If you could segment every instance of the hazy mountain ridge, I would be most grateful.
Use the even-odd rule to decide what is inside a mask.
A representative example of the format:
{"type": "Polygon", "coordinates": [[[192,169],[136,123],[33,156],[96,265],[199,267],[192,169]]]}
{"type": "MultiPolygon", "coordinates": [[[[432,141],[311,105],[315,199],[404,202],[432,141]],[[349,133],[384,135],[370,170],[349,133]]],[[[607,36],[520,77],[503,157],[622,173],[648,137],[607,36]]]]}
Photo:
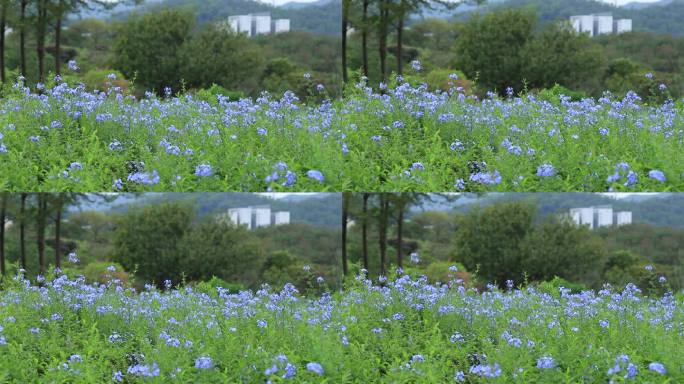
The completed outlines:
{"type": "MultiPolygon", "coordinates": [[[[510,201],[525,201],[536,203],[540,217],[566,212],[572,208],[606,205],[612,206],[615,211],[632,211],[634,223],[642,223],[662,227],[684,228],[684,194],[671,193],[651,194],[633,194],[621,199],[616,199],[606,195],[591,193],[496,193],[483,196],[478,199],[468,195],[461,197],[454,202],[432,203],[425,206],[425,210],[449,211],[459,213],[465,213],[474,208],[488,206],[499,202],[510,201]]],[[[414,214],[420,212],[414,210],[414,214]]]]}
{"type": "Polygon", "coordinates": [[[199,218],[224,212],[231,208],[261,205],[269,205],[273,211],[289,211],[291,215],[291,222],[336,229],[340,227],[341,209],[341,195],[321,193],[306,195],[292,195],[279,199],[273,199],[269,197],[252,193],[151,193],[136,197],[131,194],[124,194],[114,201],[109,203],[102,201],[83,204],[79,210],[96,210],[115,214],[146,205],[166,202],[185,203],[193,205],[199,218]]]}
{"type": "Polygon", "coordinates": [[[608,12],[617,18],[632,18],[635,31],[647,31],[659,34],[664,34],[684,36],[684,0],[666,0],[656,3],[646,3],[627,5],[620,7],[616,7],[610,4],[594,0],[509,0],[504,2],[482,6],[471,11],[457,14],[450,12],[445,12],[443,18],[454,18],[461,21],[466,20],[477,12],[488,12],[510,8],[520,8],[535,9],[542,23],[546,23],[569,19],[570,16],[575,15],[608,12]]]}

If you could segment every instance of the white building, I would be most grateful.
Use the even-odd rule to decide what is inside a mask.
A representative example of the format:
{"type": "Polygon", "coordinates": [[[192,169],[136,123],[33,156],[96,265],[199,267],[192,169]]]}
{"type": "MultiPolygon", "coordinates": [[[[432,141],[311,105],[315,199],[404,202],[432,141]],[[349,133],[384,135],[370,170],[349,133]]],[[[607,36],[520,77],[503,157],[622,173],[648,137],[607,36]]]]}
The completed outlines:
{"type": "Polygon", "coordinates": [[[252,212],[250,207],[245,208],[237,208],[228,210],[228,217],[231,222],[238,226],[245,226],[249,229],[253,228],[252,227],[252,212]]]}
{"type": "Polygon", "coordinates": [[[573,27],[578,33],[587,33],[593,37],[594,35],[594,19],[592,15],[581,15],[577,16],[571,16],[570,20],[573,27]]]}
{"type": "Polygon", "coordinates": [[[273,22],[272,30],[274,34],[288,32],[290,31],[290,20],[288,19],[275,19],[273,22]]]}
{"type": "Polygon", "coordinates": [[[253,207],[254,221],[254,228],[266,227],[271,225],[271,210],[269,206],[262,206],[258,207],[253,207]]]}
{"type": "Polygon", "coordinates": [[[589,208],[575,208],[570,210],[570,215],[573,221],[579,226],[587,225],[590,229],[594,229],[594,211],[593,206],[589,208]]]}
{"type": "Polygon", "coordinates": [[[597,207],[587,207],[570,209],[569,214],[571,220],[578,226],[586,226],[590,229],[606,227],[619,226],[632,224],[632,212],[626,211],[622,211],[614,212],[612,206],[601,206],[597,207]]]}
{"type": "MultiPolygon", "coordinates": [[[[238,33],[243,33],[250,37],[261,35],[281,33],[290,31],[290,19],[272,19],[270,14],[261,13],[259,14],[237,15],[228,17],[227,27],[238,33]]],[[[225,25],[225,22],[221,22],[220,25],[225,25]]]]}
{"type": "Polygon", "coordinates": [[[586,33],[591,37],[608,34],[618,34],[632,31],[632,19],[614,19],[612,15],[613,14],[604,13],[600,14],[570,16],[570,22],[573,28],[579,33],[586,33]]]}
{"type": "Polygon", "coordinates": [[[273,225],[285,225],[290,223],[290,212],[282,211],[278,212],[274,212],[273,215],[273,225]]]}
{"type": "Polygon", "coordinates": [[[248,207],[234,208],[228,210],[227,213],[217,215],[217,221],[227,221],[238,226],[244,226],[248,229],[252,229],[280,225],[285,225],[290,223],[290,212],[282,211],[272,212],[270,206],[252,206],[248,207]]]}
{"type": "Polygon", "coordinates": [[[619,20],[615,20],[615,24],[614,28],[616,33],[618,34],[630,32],[632,31],[632,20],[630,19],[617,19],[619,20]]]}
{"type": "Polygon", "coordinates": [[[597,35],[612,34],[614,25],[613,20],[613,16],[608,14],[603,14],[599,15],[594,15],[594,34],[597,35]]]}
{"type": "Polygon", "coordinates": [[[624,211],[620,212],[617,212],[616,217],[617,220],[616,225],[619,226],[628,225],[632,224],[632,212],[624,211]]]}
{"type": "Polygon", "coordinates": [[[238,15],[236,16],[232,16],[228,17],[228,27],[234,31],[238,33],[242,33],[248,36],[252,36],[252,20],[251,15],[238,15]]]}

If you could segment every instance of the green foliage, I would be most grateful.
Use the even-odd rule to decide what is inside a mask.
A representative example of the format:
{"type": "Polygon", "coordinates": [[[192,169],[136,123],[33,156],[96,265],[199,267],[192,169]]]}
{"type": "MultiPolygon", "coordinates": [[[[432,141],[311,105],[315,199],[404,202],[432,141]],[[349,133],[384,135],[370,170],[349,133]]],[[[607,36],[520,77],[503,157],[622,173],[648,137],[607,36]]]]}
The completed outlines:
{"type": "Polygon", "coordinates": [[[240,89],[252,94],[258,90],[258,75],[261,65],[261,56],[256,46],[246,37],[209,24],[185,42],[182,48],[185,58],[181,61],[184,65],[181,72],[186,85],[191,88],[207,88],[215,84],[233,89],[240,89]]]}
{"type": "Polygon", "coordinates": [[[167,279],[177,282],[182,281],[182,266],[184,255],[179,252],[185,235],[191,230],[191,224],[194,216],[191,206],[168,203],[147,206],[122,216],[117,224],[114,242],[115,246],[114,260],[119,263],[128,271],[133,271],[135,275],[145,281],[150,281],[161,287],[167,279]]]}
{"type": "Polygon", "coordinates": [[[83,269],[83,274],[88,282],[94,282],[105,283],[114,279],[118,279],[122,284],[126,284],[129,280],[129,276],[120,264],[116,263],[100,261],[87,263],[83,269]],[[115,271],[110,271],[111,267],[114,267],[115,271]]]}
{"type": "Polygon", "coordinates": [[[196,284],[195,288],[198,292],[202,292],[210,295],[213,297],[218,297],[218,287],[232,294],[236,294],[247,289],[243,284],[237,283],[233,283],[227,282],[215,276],[212,277],[212,278],[206,281],[202,281],[196,284]]]}
{"type": "Polygon", "coordinates": [[[85,84],[87,89],[105,91],[114,86],[120,87],[125,91],[130,87],[130,83],[126,79],[122,73],[116,70],[102,69],[92,69],[84,74],[82,78],[83,83],[85,84]],[[108,78],[108,76],[113,74],[117,78],[113,80],[108,78]]]}
{"type": "Polygon", "coordinates": [[[258,287],[260,278],[260,270],[263,263],[263,257],[257,240],[245,228],[207,220],[193,226],[193,228],[185,234],[179,247],[179,258],[178,273],[182,272],[186,279],[190,281],[207,280],[215,276],[227,281],[238,282],[250,287],[258,287]]]}
{"type": "Polygon", "coordinates": [[[550,280],[541,282],[537,285],[537,289],[541,292],[548,293],[556,298],[560,298],[561,294],[559,289],[564,288],[568,290],[572,293],[579,293],[588,289],[584,284],[571,282],[557,276],[555,276],[550,280]]]}
{"type": "Polygon", "coordinates": [[[228,90],[221,86],[213,84],[207,89],[202,89],[198,91],[195,95],[198,99],[209,102],[215,105],[219,104],[218,103],[218,97],[219,95],[230,101],[238,101],[246,96],[243,91],[232,91],[228,90]]]}
{"type": "Polygon", "coordinates": [[[145,89],[153,90],[162,95],[166,86],[178,91],[182,88],[183,72],[185,65],[185,58],[186,42],[190,41],[194,21],[193,14],[170,10],[164,10],[156,13],[149,13],[139,16],[134,16],[118,27],[114,49],[116,54],[115,67],[123,72],[127,78],[136,78],[136,83],[145,89]]]}
{"type": "Polygon", "coordinates": [[[566,221],[555,218],[551,218],[539,225],[535,225],[536,207],[526,203],[505,202],[480,209],[476,209],[461,217],[455,237],[456,260],[460,261],[470,270],[478,270],[478,275],[503,287],[508,279],[519,282],[529,279],[536,281],[546,280],[557,276],[574,281],[581,281],[594,271],[604,252],[601,242],[591,236],[590,232],[584,227],[578,227],[566,221]]]}
{"type": "Polygon", "coordinates": [[[476,78],[487,90],[492,89],[502,93],[509,87],[518,90],[529,88],[549,88],[557,83],[569,87],[595,91],[601,88],[599,73],[602,66],[601,50],[584,35],[578,35],[568,26],[549,25],[541,31],[535,33],[537,22],[536,14],[525,10],[506,10],[474,17],[466,24],[457,42],[456,66],[462,69],[470,78],[476,78]]]}
{"type": "Polygon", "coordinates": [[[553,87],[545,89],[540,90],[537,96],[541,99],[552,103],[559,106],[561,100],[561,96],[569,97],[572,101],[579,101],[588,97],[586,93],[582,91],[574,91],[560,85],[556,84],[553,87]]]}
{"type": "Polygon", "coordinates": [[[474,16],[466,25],[457,41],[456,67],[463,70],[469,78],[477,78],[478,84],[482,84],[484,88],[498,91],[503,93],[509,86],[517,90],[524,89],[525,70],[529,63],[528,59],[524,53],[526,45],[533,39],[533,34],[536,23],[536,17],[534,13],[525,11],[506,10],[501,12],[487,14],[483,16],[474,16]]]}

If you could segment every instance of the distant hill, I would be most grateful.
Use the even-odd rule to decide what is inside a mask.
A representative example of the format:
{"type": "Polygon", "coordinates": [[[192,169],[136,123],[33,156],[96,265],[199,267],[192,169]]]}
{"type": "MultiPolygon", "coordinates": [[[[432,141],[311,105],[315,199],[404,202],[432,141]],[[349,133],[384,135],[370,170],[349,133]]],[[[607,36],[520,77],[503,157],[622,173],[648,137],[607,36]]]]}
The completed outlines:
{"type": "Polygon", "coordinates": [[[468,12],[457,14],[446,14],[445,18],[453,18],[464,21],[476,12],[489,12],[509,8],[529,8],[537,11],[541,23],[546,23],[569,19],[573,15],[610,12],[617,18],[628,18],[633,20],[634,31],[646,31],[661,34],[684,36],[684,0],[665,0],[658,3],[645,3],[616,7],[607,3],[594,0],[509,0],[504,2],[498,2],[468,12]]]}
{"type": "Polygon", "coordinates": [[[633,194],[621,199],[615,199],[607,195],[592,193],[493,193],[476,199],[471,195],[463,197],[451,203],[431,204],[425,207],[426,210],[433,210],[450,211],[458,213],[465,213],[476,207],[488,206],[498,202],[507,201],[527,201],[537,203],[539,217],[543,218],[549,215],[566,212],[571,208],[605,205],[611,205],[614,210],[632,211],[634,223],[641,223],[661,227],[684,228],[684,194],[672,193],[650,194],[633,194]]]}
{"type": "Polygon", "coordinates": [[[641,2],[637,1],[631,2],[620,7],[626,9],[639,10],[655,6],[663,6],[671,4],[674,0],[660,0],[662,1],[652,2],[641,2]]]}
{"type": "Polygon", "coordinates": [[[264,3],[251,0],[157,0],[151,4],[127,10],[116,15],[116,19],[124,19],[133,11],[138,13],[151,12],[166,8],[182,9],[192,11],[197,14],[197,20],[200,24],[227,19],[230,15],[236,15],[254,13],[270,13],[273,18],[290,18],[292,31],[304,31],[319,35],[330,35],[337,36],[339,32],[339,26],[341,22],[341,0],[321,0],[310,3],[290,3],[277,7],[264,3]]]}

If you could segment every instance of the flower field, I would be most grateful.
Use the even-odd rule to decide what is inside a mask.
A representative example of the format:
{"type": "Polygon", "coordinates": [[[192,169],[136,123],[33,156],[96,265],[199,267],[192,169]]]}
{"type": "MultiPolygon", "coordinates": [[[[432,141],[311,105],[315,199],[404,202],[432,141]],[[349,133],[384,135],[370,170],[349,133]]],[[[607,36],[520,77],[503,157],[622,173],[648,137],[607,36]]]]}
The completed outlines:
{"type": "Polygon", "coordinates": [[[127,382],[281,383],[292,382],[403,382],[410,383],[461,382],[619,383],[624,382],[673,383],[684,381],[684,351],[681,347],[684,329],[682,296],[644,297],[633,284],[622,291],[606,289],[573,294],[566,290],[543,292],[533,288],[477,291],[454,280],[442,286],[404,276],[380,285],[360,276],[342,293],[326,294],[321,297],[303,297],[289,284],[280,293],[267,289],[230,294],[225,291],[194,287],[157,289],[150,286],[139,293],[114,281],[96,286],[61,276],[36,286],[19,277],[5,280],[6,288],[0,294],[0,382],[127,382]]]}
{"type": "Polygon", "coordinates": [[[15,191],[291,191],[524,191],[684,191],[684,120],[682,103],[669,101],[661,105],[648,105],[632,92],[622,100],[610,97],[572,101],[564,97],[490,97],[480,100],[453,88],[448,92],[429,92],[425,87],[401,83],[378,95],[360,83],[341,100],[305,104],[289,92],[279,99],[265,95],[255,100],[230,101],[221,97],[177,96],[157,97],[149,93],[140,100],[113,86],[106,92],[87,92],[80,86],[61,82],[45,88],[42,94],[35,94],[18,83],[0,103],[0,188],[15,191]]]}

